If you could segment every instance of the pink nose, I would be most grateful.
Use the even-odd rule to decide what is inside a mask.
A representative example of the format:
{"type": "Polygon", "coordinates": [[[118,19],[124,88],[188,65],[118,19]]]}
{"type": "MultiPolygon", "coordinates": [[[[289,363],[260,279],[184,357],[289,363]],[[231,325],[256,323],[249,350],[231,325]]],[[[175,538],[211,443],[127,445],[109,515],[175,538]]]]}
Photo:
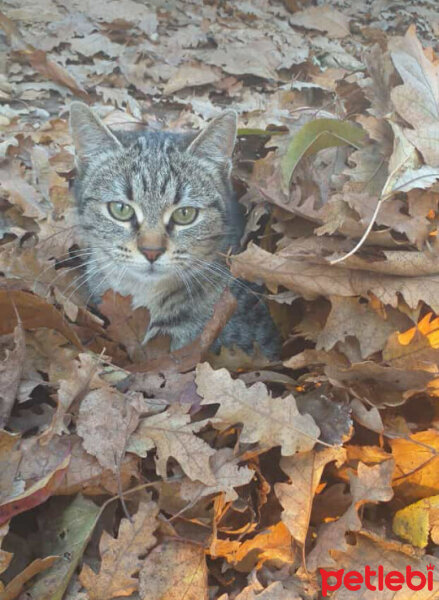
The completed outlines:
{"type": "Polygon", "coordinates": [[[157,248],[149,247],[142,247],[140,248],[139,248],[142,253],[150,262],[154,262],[158,257],[162,255],[166,248],[162,247],[157,248]]]}

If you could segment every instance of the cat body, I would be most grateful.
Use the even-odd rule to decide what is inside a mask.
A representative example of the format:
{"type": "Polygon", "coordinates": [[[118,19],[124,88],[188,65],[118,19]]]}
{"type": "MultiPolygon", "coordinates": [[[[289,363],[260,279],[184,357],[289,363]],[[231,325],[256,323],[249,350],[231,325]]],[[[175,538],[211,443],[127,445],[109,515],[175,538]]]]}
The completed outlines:
{"type": "Polygon", "coordinates": [[[110,131],[85,104],[73,103],[71,109],[71,125],[76,151],[78,173],[75,183],[78,225],[83,239],[87,285],[94,302],[98,302],[107,289],[132,297],[133,308],[144,306],[150,311],[150,323],[144,342],[160,334],[170,335],[172,351],[189,344],[200,334],[213,312],[213,307],[227,285],[238,300],[238,307],[212,348],[236,345],[247,352],[252,352],[255,341],[269,358],[277,357],[279,347],[279,337],[267,309],[254,287],[232,279],[225,265],[225,256],[231,248],[238,248],[241,229],[241,219],[230,181],[231,159],[236,133],[236,114],[226,111],[199,134],[142,131],[120,133],[110,131]]]}

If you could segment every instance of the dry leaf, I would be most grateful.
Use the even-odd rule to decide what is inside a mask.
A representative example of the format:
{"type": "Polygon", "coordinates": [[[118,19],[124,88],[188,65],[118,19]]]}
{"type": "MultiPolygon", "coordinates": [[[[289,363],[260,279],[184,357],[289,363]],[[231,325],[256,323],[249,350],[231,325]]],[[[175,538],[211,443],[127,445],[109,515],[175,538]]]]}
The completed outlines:
{"type": "Polygon", "coordinates": [[[139,414],[130,403],[128,399],[116,390],[108,387],[104,387],[89,392],[82,401],[79,411],[77,423],[77,431],[84,441],[84,448],[91,454],[97,458],[102,467],[117,472],[120,463],[125,453],[129,437],[136,428],[139,421],[139,414]],[[109,423],[117,424],[117,427],[108,428],[109,423]]]}
{"type": "Polygon", "coordinates": [[[325,448],[318,452],[314,450],[309,452],[297,454],[294,456],[281,458],[280,468],[288,475],[291,483],[275,483],[275,490],[279,501],[283,507],[282,520],[296,541],[304,546],[308,529],[313,499],[324,468],[329,462],[336,461],[341,464],[345,459],[345,451],[340,448],[325,448]]]}
{"type": "Polygon", "coordinates": [[[127,450],[145,457],[147,451],[155,447],[157,448],[157,455],[156,464],[157,474],[166,479],[168,458],[172,457],[176,459],[187,476],[193,481],[197,480],[208,486],[215,486],[217,482],[210,463],[210,457],[216,453],[210,446],[195,434],[206,425],[205,420],[192,423],[188,413],[190,406],[173,405],[163,412],[142,419],[135,433],[131,436],[127,450]]]}
{"type": "Polygon", "coordinates": [[[139,595],[141,600],[179,600],[183,598],[187,600],[208,600],[207,569],[205,555],[203,547],[180,540],[169,540],[153,549],[144,562],[139,575],[139,595]],[[168,569],[171,564],[173,569],[168,569]]]}
{"type": "Polygon", "coordinates": [[[99,572],[95,573],[88,565],[84,565],[79,576],[81,584],[87,589],[89,600],[107,600],[120,596],[124,597],[129,596],[139,588],[138,574],[143,564],[143,555],[157,542],[154,533],[158,526],[157,516],[159,511],[156,503],[149,499],[143,499],[136,514],[132,518],[132,523],[126,517],[121,521],[117,537],[113,538],[110,534],[104,531],[101,537],[99,548],[102,559],[99,572]]]}
{"type": "Polygon", "coordinates": [[[224,369],[214,371],[206,362],[197,367],[196,381],[199,394],[203,397],[202,405],[219,404],[213,424],[219,428],[242,423],[240,438],[241,443],[259,443],[262,449],[267,449],[274,446],[281,446],[282,456],[289,456],[298,451],[303,451],[312,449],[316,442],[320,432],[310,415],[301,415],[297,409],[294,397],[290,395],[284,398],[272,398],[265,385],[259,382],[248,388],[242,381],[232,379],[229,373],[224,369]]]}
{"type": "Polygon", "coordinates": [[[334,551],[345,551],[347,547],[345,536],[347,531],[359,531],[361,527],[361,521],[358,515],[358,511],[361,506],[369,502],[389,501],[394,494],[390,485],[394,467],[394,460],[388,460],[370,468],[359,462],[357,474],[350,474],[350,479],[352,499],[352,503],[348,510],[335,522],[323,525],[319,533],[316,545],[307,558],[307,568],[314,571],[317,567],[332,567],[336,565],[333,556],[334,551]]]}
{"type": "Polygon", "coordinates": [[[22,373],[25,356],[25,338],[21,323],[14,328],[13,339],[14,348],[4,350],[5,358],[0,361],[0,429],[4,429],[7,423],[15,401],[16,399],[22,373]]]}

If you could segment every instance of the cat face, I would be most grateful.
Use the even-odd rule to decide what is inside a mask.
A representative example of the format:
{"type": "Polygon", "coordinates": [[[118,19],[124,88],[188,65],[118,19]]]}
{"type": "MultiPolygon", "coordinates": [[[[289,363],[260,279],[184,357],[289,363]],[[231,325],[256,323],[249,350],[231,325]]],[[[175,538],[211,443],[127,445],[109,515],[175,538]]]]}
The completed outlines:
{"type": "Polygon", "coordinates": [[[230,208],[231,200],[230,177],[231,156],[236,136],[236,114],[226,111],[191,141],[185,135],[168,133],[114,134],[82,103],[73,103],[71,109],[71,127],[76,150],[78,172],[76,191],[78,220],[84,242],[89,250],[87,261],[89,270],[101,284],[106,277],[108,286],[114,288],[115,281],[128,277],[154,282],[172,279],[184,281],[186,274],[200,270],[203,264],[215,262],[221,253],[226,252],[230,237],[230,208]]]}

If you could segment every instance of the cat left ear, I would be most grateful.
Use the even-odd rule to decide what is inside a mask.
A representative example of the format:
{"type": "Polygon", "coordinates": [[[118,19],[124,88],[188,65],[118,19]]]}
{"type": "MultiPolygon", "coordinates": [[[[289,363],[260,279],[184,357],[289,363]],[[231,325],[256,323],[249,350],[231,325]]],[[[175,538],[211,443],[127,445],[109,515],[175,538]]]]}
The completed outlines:
{"type": "Polygon", "coordinates": [[[102,152],[102,149],[109,148],[117,149],[123,145],[103,122],[94,113],[87,105],[81,102],[73,102],[70,106],[70,125],[77,156],[80,163],[86,163],[102,152]]]}
{"type": "Polygon", "coordinates": [[[207,158],[215,162],[221,163],[228,162],[232,155],[236,140],[237,130],[237,115],[235,111],[231,110],[224,112],[213,120],[190,144],[188,151],[202,158],[207,158]]]}

